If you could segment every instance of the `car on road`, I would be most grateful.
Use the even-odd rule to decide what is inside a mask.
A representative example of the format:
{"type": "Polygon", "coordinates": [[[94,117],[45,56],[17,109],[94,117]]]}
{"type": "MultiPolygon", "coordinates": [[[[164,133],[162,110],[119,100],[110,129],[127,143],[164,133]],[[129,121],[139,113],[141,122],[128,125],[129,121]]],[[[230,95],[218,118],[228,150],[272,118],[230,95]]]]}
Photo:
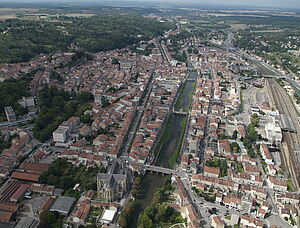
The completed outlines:
{"type": "Polygon", "coordinates": [[[210,210],[214,213],[212,214],[216,214],[220,211],[218,209],[214,207],[215,208],[213,208],[210,210]]]}

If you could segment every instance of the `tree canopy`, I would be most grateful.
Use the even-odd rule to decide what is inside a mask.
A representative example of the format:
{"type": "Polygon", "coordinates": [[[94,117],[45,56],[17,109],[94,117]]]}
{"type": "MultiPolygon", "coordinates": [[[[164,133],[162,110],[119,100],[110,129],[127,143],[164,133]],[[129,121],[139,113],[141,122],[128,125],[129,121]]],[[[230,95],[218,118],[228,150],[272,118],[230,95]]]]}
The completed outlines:
{"type": "Polygon", "coordinates": [[[142,40],[146,40],[158,35],[162,35],[165,30],[175,28],[175,25],[169,22],[160,22],[156,20],[145,18],[140,15],[131,13],[123,14],[109,14],[83,18],[75,17],[58,17],[54,20],[29,20],[11,19],[0,22],[0,50],[2,50],[0,54],[0,63],[9,63],[29,61],[38,54],[43,53],[49,53],[59,51],[68,51],[72,43],[86,51],[93,52],[105,51],[119,48],[123,48],[129,45],[135,44],[142,40]]]}

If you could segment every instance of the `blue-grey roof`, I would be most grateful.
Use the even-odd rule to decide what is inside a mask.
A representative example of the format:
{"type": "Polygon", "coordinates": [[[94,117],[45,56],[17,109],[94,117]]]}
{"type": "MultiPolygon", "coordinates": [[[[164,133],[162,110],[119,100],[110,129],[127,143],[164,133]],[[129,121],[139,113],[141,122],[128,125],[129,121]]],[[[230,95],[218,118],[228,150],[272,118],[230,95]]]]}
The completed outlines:
{"type": "Polygon", "coordinates": [[[292,120],[289,115],[284,114],[280,114],[279,116],[280,126],[283,131],[296,132],[297,132],[297,131],[294,124],[292,120]]]}

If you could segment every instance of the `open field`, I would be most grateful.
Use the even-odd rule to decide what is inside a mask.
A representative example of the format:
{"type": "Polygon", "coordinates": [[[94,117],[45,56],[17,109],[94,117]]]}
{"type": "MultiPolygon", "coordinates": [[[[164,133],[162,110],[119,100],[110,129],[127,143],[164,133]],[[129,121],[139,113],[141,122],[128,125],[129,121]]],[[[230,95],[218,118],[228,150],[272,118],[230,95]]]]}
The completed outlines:
{"type": "Polygon", "coordinates": [[[0,20],[12,19],[17,18],[16,14],[10,14],[6,15],[0,15],[0,20]]]}
{"type": "Polygon", "coordinates": [[[278,30],[275,29],[273,30],[257,30],[253,32],[258,33],[272,33],[283,32],[286,30],[282,29],[276,29],[278,30]]]}
{"type": "Polygon", "coordinates": [[[231,28],[235,30],[245,29],[247,26],[246,24],[231,24],[231,28]]]}
{"type": "Polygon", "coordinates": [[[270,16],[264,15],[258,15],[252,14],[254,15],[248,14],[249,15],[241,14],[232,14],[216,13],[207,13],[207,15],[211,16],[226,17],[238,16],[247,17],[253,17],[266,18],[270,16]]]}

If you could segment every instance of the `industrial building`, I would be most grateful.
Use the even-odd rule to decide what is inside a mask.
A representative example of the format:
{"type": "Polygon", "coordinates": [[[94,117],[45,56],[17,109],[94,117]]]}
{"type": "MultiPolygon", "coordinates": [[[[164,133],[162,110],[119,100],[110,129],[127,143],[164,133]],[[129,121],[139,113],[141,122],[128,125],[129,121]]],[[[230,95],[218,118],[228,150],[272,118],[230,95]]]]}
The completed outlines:
{"type": "Polygon", "coordinates": [[[29,217],[22,217],[19,221],[15,227],[16,228],[33,228],[37,226],[38,222],[38,221],[33,218],[29,217]]]}
{"type": "Polygon", "coordinates": [[[72,197],[65,196],[61,196],[57,198],[51,208],[50,211],[55,212],[57,212],[66,216],[69,214],[74,205],[76,201],[76,199],[72,197]]]}

